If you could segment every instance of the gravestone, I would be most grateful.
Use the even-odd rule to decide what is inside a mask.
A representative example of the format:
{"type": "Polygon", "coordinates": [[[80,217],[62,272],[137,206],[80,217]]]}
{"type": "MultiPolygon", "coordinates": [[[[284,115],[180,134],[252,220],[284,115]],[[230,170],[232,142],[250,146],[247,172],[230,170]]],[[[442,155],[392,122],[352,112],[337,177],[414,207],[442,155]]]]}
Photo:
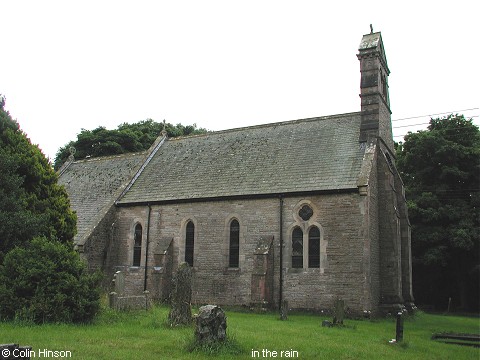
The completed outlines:
{"type": "Polygon", "coordinates": [[[284,299],[285,300],[282,300],[281,306],[280,319],[283,320],[287,320],[288,318],[288,301],[284,299]]]}
{"type": "Polygon", "coordinates": [[[221,308],[215,305],[206,305],[199,308],[199,313],[196,317],[196,321],[195,338],[197,342],[204,343],[221,342],[226,339],[226,330],[227,326],[225,313],[221,308]]]}
{"type": "Polygon", "coordinates": [[[117,271],[114,275],[114,280],[115,288],[114,292],[119,296],[123,296],[124,295],[125,287],[125,274],[121,271],[117,271]]]}
{"type": "Polygon", "coordinates": [[[400,342],[403,341],[403,316],[402,312],[398,312],[397,314],[396,321],[396,339],[395,337],[396,342],[400,342]]]}
{"type": "Polygon", "coordinates": [[[192,320],[191,308],[192,276],[192,272],[190,266],[184,262],[179,267],[173,279],[173,289],[171,297],[171,309],[169,315],[169,322],[170,326],[185,325],[190,324],[192,320]]]}
{"type": "Polygon", "coordinates": [[[335,301],[334,308],[334,313],[333,324],[337,326],[338,325],[343,325],[344,318],[345,314],[345,307],[344,300],[338,299],[335,301]]]}
{"type": "Polygon", "coordinates": [[[116,292],[110,292],[109,295],[109,304],[110,308],[115,309],[117,309],[117,300],[118,296],[116,292]]]}

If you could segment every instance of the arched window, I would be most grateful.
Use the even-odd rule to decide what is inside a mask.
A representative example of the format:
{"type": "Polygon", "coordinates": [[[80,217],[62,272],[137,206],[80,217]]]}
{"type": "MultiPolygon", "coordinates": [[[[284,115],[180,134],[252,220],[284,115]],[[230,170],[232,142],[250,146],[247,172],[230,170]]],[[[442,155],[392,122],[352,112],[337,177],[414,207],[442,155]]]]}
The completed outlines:
{"type": "Polygon", "coordinates": [[[239,222],[236,220],[232,220],[230,224],[230,237],[229,260],[229,267],[234,268],[240,267],[239,266],[239,222]]]}
{"type": "Polygon", "coordinates": [[[189,221],[186,226],[185,256],[185,262],[189,264],[189,266],[193,266],[194,248],[194,225],[192,221],[189,221]]]}
{"type": "Polygon", "coordinates": [[[303,234],[302,230],[298,227],[294,228],[294,229],[292,233],[292,268],[302,268],[303,266],[303,234]]]}
{"type": "Polygon", "coordinates": [[[137,224],[135,227],[134,232],[134,239],[133,260],[133,266],[140,266],[141,260],[142,237],[142,228],[141,224],[137,224]]]}
{"type": "Polygon", "coordinates": [[[310,229],[308,237],[308,268],[320,268],[320,230],[315,226],[310,229]]]}

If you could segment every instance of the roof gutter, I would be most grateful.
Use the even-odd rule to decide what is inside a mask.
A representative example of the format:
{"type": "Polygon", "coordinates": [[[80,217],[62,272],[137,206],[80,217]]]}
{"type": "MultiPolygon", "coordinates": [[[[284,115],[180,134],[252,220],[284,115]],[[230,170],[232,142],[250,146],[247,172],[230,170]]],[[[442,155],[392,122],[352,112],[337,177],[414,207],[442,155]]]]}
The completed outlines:
{"type": "Polygon", "coordinates": [[[182,203],[207,202],[211,202],[229,200],[240,200],[278,198],[281,196],[282,198],[291,197],[334,194],[355,193],[359,192],[358,186],[354,188],[350,188],[327,190],[320,190],[304,191],[285,193],[250,194],[240,195],[234,195],[211,197],[188,198],[178,199],[159,200],[147,201],[139,201],[125,202],[119,203],[117,200],[116,205],[119,207],[138,206],[155,205],[181,204],[182,203]]]}

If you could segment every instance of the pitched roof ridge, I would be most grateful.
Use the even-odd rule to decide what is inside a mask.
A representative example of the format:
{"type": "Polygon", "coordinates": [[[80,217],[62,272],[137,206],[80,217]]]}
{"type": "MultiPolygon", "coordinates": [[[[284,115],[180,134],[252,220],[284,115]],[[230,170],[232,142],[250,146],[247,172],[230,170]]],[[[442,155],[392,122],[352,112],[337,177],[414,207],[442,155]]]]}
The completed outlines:
{"type": "Polygon", "coordinates": [[[348,113],[240,128],[183,138],[185,141],[172,139],[167,140],[129,190],[115,204],[145,204],[157,201],[181,199],[217,199],[229,196],[263,196],[263,194],[289,194],[301,191],[318,191],[357,188],[357,180],[363,156],[358,140],[362,112],[348,113]],[[302,169],[302,177],[298,177],[298,168],[302,169]]]}
{"type": "Polygon", "coordinates": [[[81,159],[76,160],[73,162],[74,164],[78,163],[89,162],[107,160],[115,158],[122,158],[131,157],[139,155],[144,155],[149,151],[147,150],[143,150],[145,151],[133,152],[129,152],[120,154],[110,155],[95,157],[89,157],[81,159]]]}
{"type": "Polygon", "coordinates": [[[331,115],[291,120],[262,124],[254,125],[243,127],[238,127],[234,128],[215,131],[208,132],[204,134],[199,134],[183,136],[175,137],[166,139],[169,141],[176,141],[200,137],[204,137],[214,135],[219,135],[227,133],[244,131],[247,130],[265,128],[290,125],[293,124],[312,122],[317,121],[323,121],[350,116],[357,115],[361,112],[351,112],[349,113],[337,114],[331,115]]]}
{"type": "Polygon", "coordinates": [[[150,148],[146,154],[148,154],[144,160],[141,166],[136,172],[119,196],[115,199],[114,203],[116,203],[127,193],[150,162],[167,138],[166,133],[159,136],[154,143],[150,148]]]}

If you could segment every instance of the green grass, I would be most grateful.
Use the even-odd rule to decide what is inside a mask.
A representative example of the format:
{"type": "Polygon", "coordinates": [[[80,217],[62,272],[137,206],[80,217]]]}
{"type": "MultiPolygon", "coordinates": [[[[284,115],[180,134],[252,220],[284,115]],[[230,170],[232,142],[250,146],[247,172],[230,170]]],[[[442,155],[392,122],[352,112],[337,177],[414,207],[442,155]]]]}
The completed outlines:
{"type": "Polygon", "coordinates": [[[287,321],[280,321],[277,314],[255,314],[227,311],[227,331],[229,339],[225,347],[195,347],[193,340],[193,327],[170,328],[166,323],[168,307],[155,307],[149,311],[115,312],[105,308],[94,323],[89,325],[70,325],[62,324],[32,325],[12,322],[0,323],[0,343],[15,343],[32,346],[38,357],[38,349],[46,349],[56,351],[68,350],[72,352],[72,359],[252,359],[252,351],[258,351],[260,355],[255,358],[268,358],[262,356],[262,350],[277,351],[280,359],[280,351],[297,350],[300,359],[480,359],[480,349],[446,344],[430,340],[432,333],[439,332],[479,333],[479,318],[433,315],[421,313],[406,320],[404,326],[404,343],[391,345],[387,341],[395,337],[395,322],[392,318],[373,321],[363,320],[346,320],[344,328],[327,328],[321,326],[321,321],[328,318],[313,315],[291,314],[287,321]]]}

